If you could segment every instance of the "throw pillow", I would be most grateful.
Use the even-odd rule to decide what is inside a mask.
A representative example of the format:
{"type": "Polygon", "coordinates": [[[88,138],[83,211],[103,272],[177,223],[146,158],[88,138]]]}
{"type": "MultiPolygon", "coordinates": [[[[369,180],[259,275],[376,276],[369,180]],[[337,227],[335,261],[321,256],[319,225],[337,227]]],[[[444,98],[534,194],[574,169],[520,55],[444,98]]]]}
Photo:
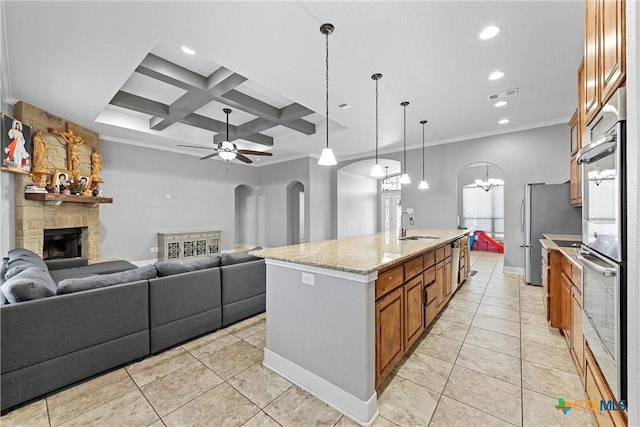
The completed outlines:
{"type": "Polygon", "coordinates": [[[8,301],[13,304],[19,302],[33,300],[55,295],[56,291],[56,286],[47,271],[37,267],[31,267],[6,280],[0,287],[0,289],[8,301]]]}
{"type": "Polygon", "coordinates": [[[233,253],[223,253],[220,262],[221,266],[229,265],[247,262],[251,261],[260,260],[261,258],[250,255],[246,252],[235,252],[233,253]]]}
{"type": "Polygon", "coordinates": [[[162,261],[155,263],[158,273],[158,277],[170,276],[171,275],[210,268],[219,267],[220,265],[220,256],[216,254],[208,255],[208,256],[185,260],[162,261]]]}
{"type": "Polygon", "coordinates": [[[0,285],[4,282],[5,278],[5,275],[7,271],[8,259],[8,257],[4,257],[0,266],[0,285]]]}
{"type": "Polygon", "coordinates": [[[4,276],[6,280],[11,278],[15,276],[21,272],[29,268],[38,268],[42,269],[42,267],[37,264],[32,262],[26,258],[24,259],[19,259],[15,260],[10,264],[8,264],[4,276]]]}
{"type": "Polygon", "coordinates": [[[32,251],[29,250],[24,248],[15,248],[8,251],[8,257],[11,261],[11,259],[24,256],[29,257],[40,259],[42,258],[37,254],[32,251]]]}
{"type": "Polygon", "coordinates": [[[46,263],[38,256],[34,254],[36,256],[32,256],[33,252],[29,251],[25,249],[20,249],[19,251],[14,249],[9,252],[8,268],[11,268],[12,264],[19,262],[27,262],[48,270],[46,263]]]}
{"type": "Polygon", "coordinates": [[[157,274],[155,265],[149,265],[143,267],[116,273],[99,275],[88,277],[66,279],[58,282],[57,293],[58,295],[99,288],[155,278],[157,274]]]}

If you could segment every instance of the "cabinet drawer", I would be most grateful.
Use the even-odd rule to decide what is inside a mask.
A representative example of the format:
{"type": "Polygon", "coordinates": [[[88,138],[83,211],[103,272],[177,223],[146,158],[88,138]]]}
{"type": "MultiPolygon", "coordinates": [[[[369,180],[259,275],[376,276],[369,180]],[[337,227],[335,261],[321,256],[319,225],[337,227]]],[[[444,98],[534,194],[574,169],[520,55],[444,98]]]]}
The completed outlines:
{"type": "Polygon", "coordinates": [[[574,286],[581,292],[582,292],[582,270],[578,267],[572,264],[571,269],[571,280],[574,286]]]}
{"type": "Polygon", "coordinates": [[[561,258],[560,263],[561,271],[568,277],[566,278],[571,278],[572,276],[572,265],[571,260],[570,262],[564,254],[563,254],[561,258]]]}
{"type": "Polygon", "coordinates": [[[451,256],[451,244],[446,244],[444,247],[444,256],[447,257],[451,256]]]}
{"type": "Polygon", "coordinates": [[[437,314],[437,302],[434,300],[426,306],[425,311],[425,326],[428,326],[427,327],[432,323],[435,318],[437,314]]]}
{"type": "Polygon", "coordinates": [[[435,251],[430,251],[423,256],[424,260],[424,268],[428,268],[433,265],[435,264],[435,251]]]}
{"type": "Polygon", "coordinates": [[[402,265],[395,268],[391,269],[379,274],[378,278],[376,281],[376,298],[380,297],[384,295],[395,288],[401,285],[404,281],[403,267],[402,265]]]}
{"type": "Polygon", "coordinates": [[[433,266],[424,271],[423,276],[424,283],[427,287],[434,283],[436,278],[435,267],[436,266],[433,266]]]}
{"type": "Polygon", "coordinates": [[[423,259],[424,257],[420,256],[404,263],[403,268],[404,266],[404,276],[407,280],[415,276],[420,273],[424,270],[423,259]]]}
{"type": "Polygon", "coordinates": [[[444,247],[440,247],[435,250],[435,261],[438,262],[443,261],[445,257],[445,251],[444,247]]]}

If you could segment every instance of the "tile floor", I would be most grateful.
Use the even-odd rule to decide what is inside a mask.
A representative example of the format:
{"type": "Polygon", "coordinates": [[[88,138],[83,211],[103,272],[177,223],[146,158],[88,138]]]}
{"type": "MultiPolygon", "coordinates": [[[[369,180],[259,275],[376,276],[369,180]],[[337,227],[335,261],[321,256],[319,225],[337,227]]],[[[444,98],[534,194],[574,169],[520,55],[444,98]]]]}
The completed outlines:
{"type": "MultiPolygon", "coordinates": [[[[380,389],[378,403],[380,415],[374,426],[593,426],[590,414],[572,411],[566,416],[554,408],[559,396],[571,400],[584,398],[581,383],[564,339],[556,330],[547,328],[539,289],[525,285],[519,276],[503,273],[503,255],[472,251],[472,269],[478,271],[457,293],[434,324],[380,389]]],[[[353,422],[307,393],[262,366],[262,351],[265,341],[265,318],[263,314],[57,393],[15,410],[0,418],[0,426],[47,426],[125,425],[140,426],[311,426],[353,426],[353,422]]]]}

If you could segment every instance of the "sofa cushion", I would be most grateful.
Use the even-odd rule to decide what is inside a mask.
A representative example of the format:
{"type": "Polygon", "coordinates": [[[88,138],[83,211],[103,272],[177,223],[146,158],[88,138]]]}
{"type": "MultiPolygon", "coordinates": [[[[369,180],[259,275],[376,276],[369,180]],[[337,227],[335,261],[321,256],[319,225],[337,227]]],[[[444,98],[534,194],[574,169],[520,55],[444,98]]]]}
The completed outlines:
{"type": "Polygon", "coordinates": [[[37,299],[55,295],[56,291],[55,284],[46,270],[38,267],[30,267],[5,281],[0,288],[4,295],[11,304],[15,303],[37,299]]]}
{"type": "Polygon", "coordinates": [[[201,270],[220,266],[220,256],[216,254],[208,255],[208,256],[191,259],[166,261],[160,261],[155,263],[158,273],[158,277],[163,277],[187,272],[201,270]]]}
{"type": "Polygon", "coordinates": [[[237,264],[251,261],[260,260],[261,258],[250,255],[246,252],[235,252],[233,253],[224,253],[221,255],[220,264],[221,266],[237,264]]]}
{"type": "Polygon", "coordinates": [[[41,266],[26,259],[18,259],[11,263],[12,264],[7,264],[6,270],[4,274],[5,281],[15,276],[21,272],[29,268],[37,268],[42,269],[41,266]]]}
{"type": "Polygon", "coordinates": [[[58,283],[65,279],[78,278],[82,278],[100,274],[108,274],[137,269],[136,265],[124,260],[119,260],[115,261],[101,262],[84,266],[69,268],[50,270],[50,273],[54,282],[58,283]]]}
{"type": "Polygon", "coordinates": [[[75,257],[71,258],[64,258],[45,260],[44,261],[50,271],[80,267],[87,266],[88,264],[88,259],[81,257],[75,257]]]}
{"type": "Polygon", "coordinates": [[[4,282],[5,278],[5,275],[7,271],[8,263],[8,257],[4,257],[1,263],[0,264],[0,285],[4,282]]]}
{"type": "Polygon", "coordinates": [[[142,267],[116,273],[106,274],[80,278],[74,278],[62,280],[58,283],[57,292],[58,295],[105,287],[137,281],[150,279],[156,277],[156,268],[152,265],[142,267]]]}

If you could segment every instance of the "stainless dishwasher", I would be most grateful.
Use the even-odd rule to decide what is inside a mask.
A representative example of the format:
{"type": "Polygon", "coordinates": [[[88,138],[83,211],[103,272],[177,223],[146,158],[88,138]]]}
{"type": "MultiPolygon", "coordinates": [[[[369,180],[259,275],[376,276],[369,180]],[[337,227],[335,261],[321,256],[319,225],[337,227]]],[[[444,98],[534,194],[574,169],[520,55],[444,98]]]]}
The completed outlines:
{"type": "Polygon", "coordinates": [[[452,270],[451,274],[452,286],[452,293],[455,292],[459,284],[459,276],[458,271],[459,273],[460,253],[460,240],[456,240],[451,243],[451,259],[452,257],[451,265],[452,270]]]}

